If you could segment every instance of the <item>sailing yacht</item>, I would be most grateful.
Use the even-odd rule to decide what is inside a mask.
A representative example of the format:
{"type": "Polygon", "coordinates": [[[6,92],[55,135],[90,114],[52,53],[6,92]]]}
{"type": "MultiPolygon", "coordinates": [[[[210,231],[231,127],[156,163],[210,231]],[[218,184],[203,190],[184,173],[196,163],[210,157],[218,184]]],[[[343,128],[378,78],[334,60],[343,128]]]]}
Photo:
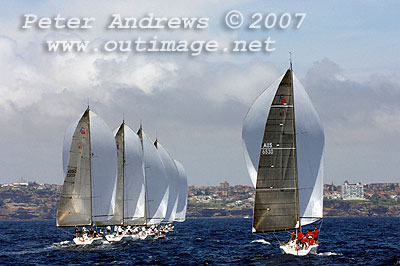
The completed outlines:
{"type": "Polygon", "coordinates": [[[160,224],[166,217],[169,193],[169,185],[164,165],[156,148],[148,136],[144,132],[141,125],[138,134],[141,143],[144,155],[143,159],[144,163],[145,179],[145,222],[144,224],[146,227],[160,224]]]}
{"type": "MultiPolygon", "coordinates": [[[[143,225],[145,222],[145,182],[143,156],[143,152],[138,135],[123,121],[121,125],[114,131],[115,140],[117,149],[118,167],[117,184],[115,192],[115,197],[114,216],[109,220],[99,223],[103,226],[111,225],[118,226],[122,226],[143,225]]],[[[115,242],[119,241],[124,237],[133,237],[130,235],[125,235],[124,231],[113,234],[106,235],[106,239],[110,242],[115,242]]]]}
{"type": "MultiPolygon", "coordinates": [[[[249,175],[256,190],[253,219],[252,233],[269,233],[292,230],[301,231],[302,226],[316,222],[323,217],[323,169],[324,133],[318,115],[311,102],[303,86],[294,74],[291,62],[289,69],[266,89],[262,92],[249,109],[244,122],[242,134],[244,155],[249,175]]],[[[279,246],[284,254],[304,255],[317,252],[318,243],[302,246],[295,241],[290,241],[279,246]]]]}
{"type": "MultiPolygon", "coordinates": [[[[88,107],[81,117],[67,129],[64,140],[63,157],[64,182],[57,211],[57,227],[91,226],[95,226],[108,220],[114,215],[114,209],[115,199],[113,194],[116,187],[117,165],[117,153],[114,138],[112,132],[103,120],[92,111],[88,107]]],[[[78,245],[90,244],[94,241],[102,238],[98,237],[96,238],[85,235],[73,239],[74,243],[78,245]]]]}

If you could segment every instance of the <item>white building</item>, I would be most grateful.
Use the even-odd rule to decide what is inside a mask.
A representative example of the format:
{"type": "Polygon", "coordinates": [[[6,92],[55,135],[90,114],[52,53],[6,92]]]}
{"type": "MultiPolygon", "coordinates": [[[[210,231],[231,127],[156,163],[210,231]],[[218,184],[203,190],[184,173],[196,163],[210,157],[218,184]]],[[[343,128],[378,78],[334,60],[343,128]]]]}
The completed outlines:
{"type": "Polygon", "coordinates": [[[364,191],[363,187],[364,185],[360,183],[353,184],[349,184],[348,181],[345,181],[342,187],[342,193],[341,191],[342,199],[345,200],[364,200],[364,191]]]}

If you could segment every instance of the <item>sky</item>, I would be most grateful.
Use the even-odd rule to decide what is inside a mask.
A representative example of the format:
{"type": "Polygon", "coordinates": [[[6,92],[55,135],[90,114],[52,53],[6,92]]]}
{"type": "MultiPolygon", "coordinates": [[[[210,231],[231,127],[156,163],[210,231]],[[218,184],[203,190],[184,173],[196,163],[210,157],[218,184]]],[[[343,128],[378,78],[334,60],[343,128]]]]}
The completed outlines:
{"type": "Polygon", "coordinates": [[[288,68],[289,51],[292,55],[294,72],[304,86],[319,115],[325,131],[325,183],[341,184],[346,180],[353,183],[400,182],[400,175],[398,171],[400,143],[400,65],[399,61],[400,19],[397,13],[400,7],[398,1],[256,1],[167,1],[74,1],[62,3],[55,1],[2,1],[0,12],[0,142],[0,183],[14,182],[20,180],[62,184],[62,147],[65,129],[83,113],[89,101],[91,109],[104,119],[112,130],[124,119],[134,130],[142,123],[145,132],[153,139],[157,138],[173,157],[184,165],[190,185],[216,185],[224,181],[234,184],[251,184],[244,162],[241,139],[243,119],[255,98],[288,68]],[[264,40],[269,37],[275,41],[275,52],[220,53],[204,53],[194,57],[183,53],[48,52],[45,45],[47,40],[83,40],[91,42],[92,47],[109,40],[133,40],[140,36],[147,40],[156,35],[158,39],[185,40],[215,40],[225,45],[235,40],[264,40]],[[149,13],[162,17],[209,17],[208,29],[186,30],[110,30],[106,28],[113,14],[140,18],[149,13]],[[93,29],[22,29],[25,14],[34,14],[40,17],[95,17],[93,29]],[[264,17],[270,13],[280,14],[302,12],[307,14],[300,28],[247,29],[253,13],[260,13],[264,17]],[[241,11],[246,22],[239,30],[230,29],[224,23],[225,15],[231,10],[241,11]]]}

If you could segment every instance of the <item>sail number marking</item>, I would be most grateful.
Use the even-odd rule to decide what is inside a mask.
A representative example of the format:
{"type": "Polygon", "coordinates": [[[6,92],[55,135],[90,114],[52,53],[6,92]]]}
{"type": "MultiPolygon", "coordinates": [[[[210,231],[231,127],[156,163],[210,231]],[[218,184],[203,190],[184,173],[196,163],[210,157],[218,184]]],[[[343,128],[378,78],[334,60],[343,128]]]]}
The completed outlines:
{"type": "Polygon", "coordinates": [[[67,177],[75,177],[75,176],[77,172],[77,170],[75,169],[68,169],[67,173],[67,177]]]}
{"type": "Polygon", "coordinates": [[[272,155],[273,153],[272,143],[263,143],[263,145],[261,149],[261,154],[264,155],[272,155]]]}

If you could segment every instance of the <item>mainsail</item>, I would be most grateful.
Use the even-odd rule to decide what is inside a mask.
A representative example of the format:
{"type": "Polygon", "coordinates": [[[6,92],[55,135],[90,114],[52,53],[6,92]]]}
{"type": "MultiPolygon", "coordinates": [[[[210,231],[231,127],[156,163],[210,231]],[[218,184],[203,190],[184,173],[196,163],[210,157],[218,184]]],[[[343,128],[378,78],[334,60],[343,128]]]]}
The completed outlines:
{"type": "Polygon", "coordinates": [[[166,216],[169,193],[169,185],[164,166],[162,162],[159,154],[149,137],[144,133],[142,127],[139,128],[138,135],[141,141],[144,154],[145,180],[145,207],[146,225],[162,223],[166,216]]]}
{"type": "Polygon", "coordinates": [[[175,160],[174,161],[178,171],[179,176],[178,195],[178,200],[176,212],[175,217],[175,221],[180,222],[181,222],[185,221],[186,215],[187,206],[188,188],[187,177],[183,166],[179,161],[175,160]]]}
{"type": "Polygon", "coordinates": [[[117,149],[118,161],[118,171],[117,184],[115,192],[115,197],[114,216],[109,220],[105,221],[100,225],[141,225],[145,224],[145,215],[144,211],[145,197],[144,174],[143,152],[138,135],[128,126],[123,122],[114,132],[117,149]]]}
{"type": "Polygon", "coordinates": [[[178,202],[179,174],[176,166],[174,161],[169,154],[159,142],[157,139],[154,144],[157,149],[163,164],[165,168],[166,174],[167,179],[169,184],[169,194],[167,206],[166,216],[162,222],[169,223],[167,222],[172,222],[175,220],[175,216],[178,202]]]}
{"type": "Polygon", "coordinates": [[[249,174],[256,189],[256,193],[254,209],[253,232],[269,232],[290,230],[315,221],[322,218],[323,160],[324,134],[317,114],[308,96],[303,87],[290,69],[286,73],[267,88],[255,101],[248,112],[244,122],[242,134],[245,158],[249,174]]]}
{"type": "Polygon", "coordinates": [[[65,135],[63,155],[64,182],[57,213],[57,226],[80,226],[96,224],[102,221],[110,219],[113,214],[114,199],[113,194],[116,185],[117,163],[117,157],[114,139],[111,131],[104,121],[88,108],[79,120],[69,127],[65,135]]]}

